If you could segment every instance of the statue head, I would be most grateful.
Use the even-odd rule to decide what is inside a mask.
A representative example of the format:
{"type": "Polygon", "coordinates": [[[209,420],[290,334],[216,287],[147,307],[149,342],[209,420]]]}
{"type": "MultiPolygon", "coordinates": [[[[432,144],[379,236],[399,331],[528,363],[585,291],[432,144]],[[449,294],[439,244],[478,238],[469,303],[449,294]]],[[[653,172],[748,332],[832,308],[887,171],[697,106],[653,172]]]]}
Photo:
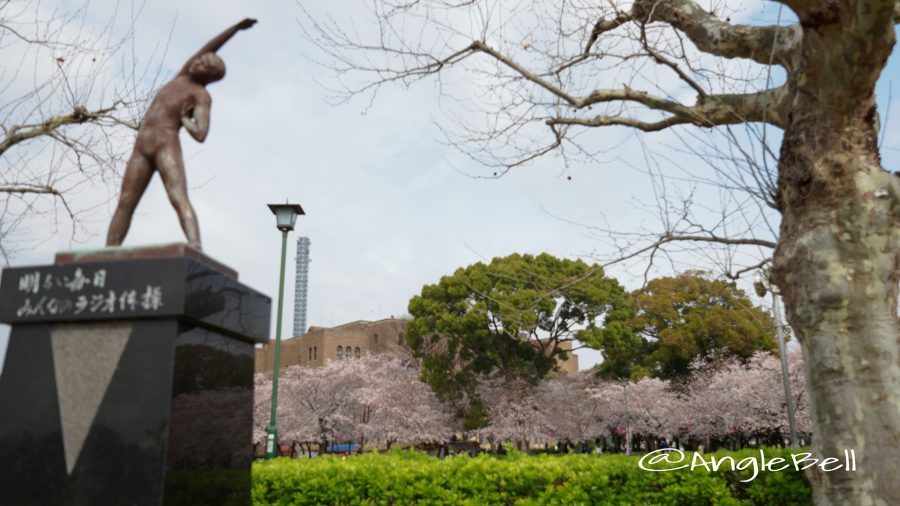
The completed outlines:
{"type": "Polygon", "coordinates": [[[225,65],[221,58],[212,52],[207,52],[196,58],[190,65],[188,71],[192,78],[199,83],[206,84],[220,80],[225,76],[225,65]]]}

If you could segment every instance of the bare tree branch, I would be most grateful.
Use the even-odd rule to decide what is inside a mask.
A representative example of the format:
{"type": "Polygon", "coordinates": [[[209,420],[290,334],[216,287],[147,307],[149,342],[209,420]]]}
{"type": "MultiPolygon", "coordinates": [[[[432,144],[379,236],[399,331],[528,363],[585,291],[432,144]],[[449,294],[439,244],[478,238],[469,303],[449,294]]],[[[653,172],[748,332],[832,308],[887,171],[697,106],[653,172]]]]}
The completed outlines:
{"type": "Polygon", "coordinates": [[[614,19],[598,21],[585,48],[586,54],[599,36],[630,21],[645,23],[664,22],[685,34],[701,51],[727,58],[745,58],[767,65],[774,63],[790,69],[795,68],[800,38],[802,34],[799,25],[783,26],[761,26],[732,24],[722,20],[701,7],[693,0],[668,0],[663,2],[652,0],[640,0],[635,2],[630,13],[618,13],[614,19]]]}
{"type": "Polygon", "coordinates": [[[654,122],[641,121],[621,116],[598,116],[592,119],[576,118],[553,118],[546,121],[547,125],[578,125],[592,127],[615,125],[623,125],[647,131],[655,131],[679,124],[692,124],[706,127],[753,122],[766,122],[780,127],[784,127],[787,93],[784,87],[748,94],[701,95],[695,106],[686,106],[674,101],[625,87],[621,89],[598,89],[583,97],[576,97],[566,92],[548,79],[536,74],[510,58],[480,41],[474,41],[467,50],[478,51],[489,55],[518,73],[524,78],[540,86],[576,109],[582,109],[598,103],[618,101],[627,101],[639,103],[651,109],[671,113],[670,117],[654,122]]]}
{"type": "MultiPolygon", "coordinates": [[[[51,117],[39,125],[13,125],[6,131],[6,135],[0,141],[0,157],[4,154],[7,150],[16,145],[34,138],[52,134],[58,129],[67,125],[90,123],[105,118],[112,118],[108,116],[121,105],[122,101],[117,101],[113,106],[92,111],[88,111],[83,107],[78,105],[72,113],[51,117]]],[[[136,130],[134,123],[128,125],[136,130]]]]}
{"type": "Polygon", "coordinates": [[[665,244],[676,242],[702,242],[732,245],[758,246],[775,249],[776,244],[770,241],[749,238],[747,239],[718,237],[713,235],[703,236],[683,236],[669,235],[665,234],[659,239],[634,251],[608,261],[601,266],[605,267],[635,258],[648,253],[652,254],[657,251],[662,249],[665,244]]]}
{"type": "Polygon", "coordinates": [[[37,194],[62,195],[62,192],[51,186],[4,186],[0,186],[0,193],[14,193],[23,194],[30,193],[37,194]]]}
{"type": "Polygon", "coordinates": [[[115,192],[123,159],[130,146],[144,108],[157,84],[161,58],[155,53],[140,67],[134,54],[134,24],[142,6],[137,2],[109,14],[106,23],[97,25],[91,3],[87,1],[64,10],[46,10],[36,1],[0,2],[0,55],[5,63],[0,79],[0,165],[0,252],[7,263],[17,251],[40,244],[62,227],[69,228],[70,241],[81,240],[89,234],[84,220],[100,209],[115,192]]]}
{"type": "MultiPolygon", "coordinates": [[[[484,104],[493,104],[486,127],[460,119],[455,130],[438,125],[453,147],[480,163],[496,169],[491,177],[500,177],[509,170],[552,153],[568,164],[571,157],[593,160],[596,154],[580,134],[591,127],[624,126],[650,132],[671,129],[680,125],[711,127],[766,124],[782,128],[788,122],[789,84],[761,87],[751,72],[756,63],[789,65],[797,55],[799,26],[759,26],[732,24],[727,16],[709,13],[690,0],[668,2],[639,2],[619,10],[613,1],[606,10],[588,2],[560,5],[557,12],[523,13],[523,24],[548,22],[544,29],[558,37],[543,40],[534,28],[511,32],[508,12],[497,25],[492,25],[491,3],[467,2],[464,8],[442,2],[375,2],[377,35],[369,42],[355,30],[349,31],[310,17],[305,33],[331,57],[342,86],[350,74],[371,75],[361,86],[346,84],[347,97],[393,82],[410,83],[432,74],[440,84],[451,69],[472,74],[472,83],[493,83],[483,91],[484,104]],[[647,62],[676,78],[676,84],[625,80],[606,75],[603,71],[628,65],[637,77],[647,62]],[[732,78],[724,68],[716,68],[697,50],[736,61],[746,77],[732,78]],[[456,9],[484,22],[464,31],[450,17],[456,9]],[[530,124],[551,128],[552,136],[545,139],[531,135],[530,124]],[[431,30],[406,32],[416,18],[431,30]]],[[[685,168],[683,181],[718,187],[729,202],[720,222],[700,226],[709,217],[693,217],[658,201],[660,212],[679,215],[666,222],[663,232],[644,231],[634,236],[623,230],[606,230],[602,235],[616,244],[611,255],[594,256],[598,261],[639,259],[676,262],[689,245],[701,241],[718,246],[702,253],[725,274],[732,274],[760,261],[759,249],[772,249],[775,240],[753,237],[752,226],[763,226],[762,236],[772,231],[765,217],[774,192],[774,177],[766,166],[772,150],[755,150],[730,133],[722,139],[730,150],[715,142],[682,141],[704,162],[711,175],[700,176],[697,168],[685,168]],[[747,230],[735,240],[734,230],[747,230]],[[742,194],[747,200],[731,197],[742,194]]],[[[673,182],[672,170],[652,174],[663,194],[666,181],[673,182]]],[[[751,141],[756,142],[766,134],[754,133],[751,141]]]]}
{"type": "Polygon", "coordinates": [[[780,127],[785,123],[784,104],[787,97],[785,88],[778,88],[757,93],[738,95],[710,95],[700,98],[695,106],[687,106],[642,92],[626,89],[595,90],[590,96],[577,102],[582,107],[601,102],[624,101],[636,102],[655,110],[672,114],[661,120],[651,122],[638,120],[629,117],[600,115],[593,118],[554,118],[547,120],[547,125],[577,125],[591,127],[618,125],[628,126],[646,131],[656,131],[676,125],[689,124],[706,127],[757,122],[766,122],[780,127]]]}

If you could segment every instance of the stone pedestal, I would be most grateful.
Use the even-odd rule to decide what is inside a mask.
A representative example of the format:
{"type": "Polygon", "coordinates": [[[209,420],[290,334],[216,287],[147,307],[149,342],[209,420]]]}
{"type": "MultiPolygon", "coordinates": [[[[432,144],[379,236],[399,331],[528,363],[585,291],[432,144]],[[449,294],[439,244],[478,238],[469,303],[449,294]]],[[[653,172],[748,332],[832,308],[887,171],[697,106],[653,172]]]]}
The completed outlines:
{"type": "Polygon", "coordinates": [[[254,344],[268,339],[271,299],[239,283],[234,272],[183,244],[139,249],[116,248],[59,254],[54,265],[4,269],[0,283],[0,321],[13,325],[0,383],[0,505],[149,505],[170,504],[249,505],[252,450],[253,367],[254,344]]]}

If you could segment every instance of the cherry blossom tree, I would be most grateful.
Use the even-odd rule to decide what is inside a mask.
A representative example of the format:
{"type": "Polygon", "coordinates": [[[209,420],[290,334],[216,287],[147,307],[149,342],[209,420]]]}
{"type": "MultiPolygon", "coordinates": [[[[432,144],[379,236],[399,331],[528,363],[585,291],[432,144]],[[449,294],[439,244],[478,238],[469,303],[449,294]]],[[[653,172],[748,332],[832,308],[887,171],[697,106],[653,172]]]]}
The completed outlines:
{"type": "Polygon", "coordinates": [[[682,413],[677,393],[673,391],[669,383],[655,378],[646,378],[627,386],[629,413],[633,433],[643,435],[655,447],[656,440],[667,437],[676,432],[682,423],[682,413]]]}
{"type": "Polygon", "coordinates": [[[337,434],[351,434],[355,432],[354,417],[357,407],[353,392],[363,386],[362,366],[359,361],[349,360],[331,362],[321,368],[310,368],[298,366],[289,367],[279,382],[279,413],[279,426],[285,436],[289,436],[298,441],[314,440],[320,443],[320,452],[327,448],[329,440],[333,440],[337,434]]]}
{"type": "MultiPolygon", "coordinates": [[[[646,379],[636,382],[621,382],[603,381],[588,387],[589,394],[598,402],[600,420],[612,434],[621,434],[626,426],[646,443],[647,449],[652,449],[658,439],[671,437],[706,441],[707,450],[715,442],[728,442],[735,446],[742,446],[754,438],[758,445],[762,440],[773,441],[783,444],[783,435],[787,432],[788,422],[780,362],[777,358],[766,352],[757,352],[746,364],[734,359],[709,365],[695,362],[691,381],[685,383],[646,379]]],[[[804,434],[811,433],[810,405],[804,378],[804,367],[800,350],[789,350],[789,374],[792,387],[798,431],[804,434]]]]}
{"type": "Polygon", "coordinates": [[[602,418],[601,422],[605,428],[605,433],[611,435],[617,442],[624,442],[621,437],[626,435],[627,431],[631,424],[630,412],[627,408],[627,389],[630,382],[620,382],[609,380],[605,380],[589,387],[589,393],[602,407],[602,418]]]}
{"type": "Polygon", "coordinates": [[[677,393],[672,387],[671,382],[653,378],[646,378],[636,382],[628,381],[603,381],[590,387],[589,393],[602,407],[602,421],[608,432],[617,437],[629,434],[646,440],[648,448],[656,448],[656,441],[678,433],[685,416],[677,393]]]}
{"type": "MultiPolygon", "coordinates": [[[[783,387],[780,360],[769,353],[759,352],[752,357],[746,365],[731,359],[715,369],[700,372],[690,385],[686,399],[687,411],[694,414],[690,434],[696,437],[737,438],[736,445],[742,444],[740,438],[755,436],[764,436],[779,440],[787,432],[788,419],[783,387]]],[[[789,374],[799,431],[807,434],[811,431],[809,405],[804,381],[802,356],[799,350],[790,350],[789,355],[789,374]]]]}
{"type": "Polygon", "coordinates": [[[365,376],[363,386],[354,392],[358,413],[357,432],[362,436],[361,440],[382,441],[389,447],[395,443],[412,444],[446,442],[453,433],[454,420],[447,406],[441,404],[430,387],[419,379],[419,371],[409,363],[405,363],[397,358],[374,354],[359,360],[362,367],[360,371],[365,376]]]}
{"type": "MultiPolygon", "coordinates": [[[[478,381],[478,394],[485,408],[488,424],[474,434],[494,444],[510,440],[527,453],[531,443],[553,442],[577,444],[611,434],[620,445],[628,428],[637,447],[653,450],[660,439],[673,437],[707,441],[707,450],[715,443],[729,443],[734,446],[782,439],[788,427],[779,359],[762,351],[745,363],[735,360],[716,362],[716,366],[694,365],[693,381],[681,384],[653,378],[621,382],[598,379],[589,373],[553,375],[536,386],[524,380],[495,376],[478,381]]],[[[318,369],[292,367],[287,370],[280,385],[278,424],[282,442],[316,442],[325,449],[330,441],[354,441],[362,446],[446,442],[457,427],[448,407],[441,404],[429,386],[422,382],[412,362],[374,354],[359,360],[338,360],[318,369]]],[[[788,354],[798,430],[807,435],[811,430],[810,404],[803,377],[804,368],[801,351],[793,349],[788,354]]],[[[271,379],[259,373],[255,378],[254,443],[263,443],[269,419],[271,379]]]]}
{"type": "MultiPolygon", "coordinates": [[[[312,419],[308,420],[298,420],[298,416],[309,413],[308,411],[299,412],[291,406],[290,397],[285,397],[283,391],[285,383],[280,380],[280,385],[277,418],[278,436],[280,440],[276,442],[276,448],[280,449],[283,443],[308,444],[307,450],[311,451],[309,444],[314,441],[319,441],[316,421],[312,419]]],[[[266,446],[267,430],[271,416],[271,403],[272,383],[271,376],[257,373],[254,378],[254,392],[253,435],[254,448],[266,446]]]]}
{"type": "Polygon", "coordinates": [[[267,430],[270,420],[271,406],[272,384],[271,378],[264,374],[258,373],[254,375],[254,385],[253,424],[253,430],[252,439],[254,446],[260,445],[264,446],[267,434],[267,430]]]}
{"type": "Polygon", "coordinates": [[[530,382],[517,378],[494,377],[479,379],[477,388],[478,394],[484,405],[489,424],[475,433],[491,442],[513,441],[522,452],[530,451],[530,443],[550,441],[550,425],[541,409],[534,387],[530,382]]]}
{"type": "Polygon", "coordinates": [[[604,410],[605,406],[601,399],[590,394],[590,388],[600,382],[591,373],[576,373],[574,374],[557,374],[547,379],[539,385],[536,393],[539,410],[545,419],[550,437],[560,442],[582,443],[606,434],[607,428],[603,417],[609,412],[604,410]]]}
{"type": "MultiPolygon", "coordinates": [[[[453,432],[453,419],[446,407],[441,404],[428,386],[419,380],[419,373],[412,365],[395,358],[378,355],[371,355],[364,358],[333,361],[321,368],[291,367],[282,375],[279,384],[278,417],[279,436],[285,441],[299,443],[316,441],[324,451],[330,441],[356,441],[361,447],[367,442],[391,445],[398,443],[415,444],[446,441],[453,432]]],[[[268,424],[271,393],[271,377],[257,373],[254,421],[254,441],[265,437],[265,430],[268,424]]]]}

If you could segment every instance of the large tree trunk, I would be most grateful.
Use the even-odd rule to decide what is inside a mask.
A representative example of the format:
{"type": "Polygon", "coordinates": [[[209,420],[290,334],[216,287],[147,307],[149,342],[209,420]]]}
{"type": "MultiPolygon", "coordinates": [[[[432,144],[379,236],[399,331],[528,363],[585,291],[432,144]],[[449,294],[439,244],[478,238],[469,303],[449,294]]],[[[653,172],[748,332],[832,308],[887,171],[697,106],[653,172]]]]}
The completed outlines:
{"type": "MultiPolygon", "coordinates": [[[[887,29],[876,29],[881,19],[835,6],[844,2],[823,2],[816,12],[800,13],[806,19],[800,70],[791,84],[793,101],[780,156],[778,201],[782,215],[781,236],[775,256],[775,279],[782,292],[789,320],[803,348],[812,410],[814,456],[844,458],[844,450],[855,450],[858,469],[824,472],[818,467],[808,471],[817,505],[900,505],[900,368],[900,330],[897,311],[900,265],[900,178],[881,168],[877,145],[878,126],[873,87],[894,44],[893,20],[887,29]]],[[[890,13],[876,12],[870,15],[890,17],[890,13]]]]}

